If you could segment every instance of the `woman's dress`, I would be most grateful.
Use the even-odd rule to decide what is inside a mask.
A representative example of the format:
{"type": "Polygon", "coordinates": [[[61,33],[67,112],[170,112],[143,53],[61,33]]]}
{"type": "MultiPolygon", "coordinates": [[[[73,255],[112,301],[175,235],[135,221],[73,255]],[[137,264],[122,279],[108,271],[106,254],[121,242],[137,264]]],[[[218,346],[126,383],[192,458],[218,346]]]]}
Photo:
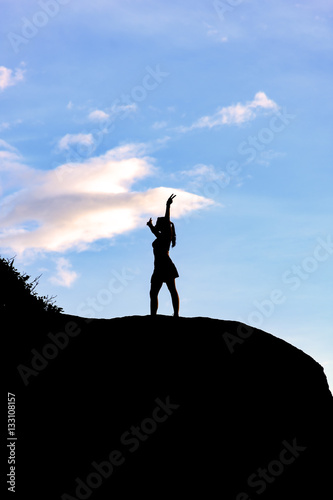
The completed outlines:
{"type": "Polygon", "coordinates": [[[180,276],[179,275],[176,267],[172,261],[169,255],[170,243],[170,239],[166,238],[159,234],[152,244],[153,248],[154,258],[154,270],[151,278],[151,282],[155,280],[162,282],[167,282],[176,278],[180,276]]]}

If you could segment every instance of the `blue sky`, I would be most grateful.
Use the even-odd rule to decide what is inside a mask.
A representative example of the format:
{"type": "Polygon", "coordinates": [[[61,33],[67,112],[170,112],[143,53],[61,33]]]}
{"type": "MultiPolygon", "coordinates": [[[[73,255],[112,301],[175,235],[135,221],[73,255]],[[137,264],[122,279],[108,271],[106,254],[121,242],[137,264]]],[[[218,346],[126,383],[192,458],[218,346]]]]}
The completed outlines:
{"type": "MultiPolygon", "coordinates": [[[[1,256],[16,256],[16,267],[34,276],[41,274],[39,294],[57,295],[56,301],[67,313],[106,318],[149,313],[149,283],[153,265],[152,236],[145,221],[163,214],[167,197],[174,192],[177,196],[171,210],[177,233],[177,246],[170,252],[181,276],[177,281],[183,316],[207,316],[223,319],[238,319],[285,339],[320,361],[333,386],[332,293],[333,262],[332,197],[332,6],[328,0],[306,1],[173,1],[3,0],[1,22],[0,100],[1,256]]],[[[161,289],[159,313],[171,314],[173,308],[167,290],[161,289]]]]}

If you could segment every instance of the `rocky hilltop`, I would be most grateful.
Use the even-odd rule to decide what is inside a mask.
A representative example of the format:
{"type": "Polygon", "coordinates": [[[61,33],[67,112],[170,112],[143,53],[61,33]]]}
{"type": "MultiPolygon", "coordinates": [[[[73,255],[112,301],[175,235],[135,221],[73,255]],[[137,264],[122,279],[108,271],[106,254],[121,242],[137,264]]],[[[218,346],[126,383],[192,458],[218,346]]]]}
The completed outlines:
{"type": "Polygon", "coordinates": [[[240,323],[206,318],[128,317],[105,320],[92,320],[61,314],[49,322],[35,318],[14,318],[5,334],[9,342],[7,350],[10,392],[16,395],[17,457],[16,498],[55,499],[120,499],[133,497],[154,498],[189,498],[195,494],[207,499],[253,500],[313,498],[319,500],[331,494],[333,401],[322,367],[308,355],[278,338],[240,323]]]}

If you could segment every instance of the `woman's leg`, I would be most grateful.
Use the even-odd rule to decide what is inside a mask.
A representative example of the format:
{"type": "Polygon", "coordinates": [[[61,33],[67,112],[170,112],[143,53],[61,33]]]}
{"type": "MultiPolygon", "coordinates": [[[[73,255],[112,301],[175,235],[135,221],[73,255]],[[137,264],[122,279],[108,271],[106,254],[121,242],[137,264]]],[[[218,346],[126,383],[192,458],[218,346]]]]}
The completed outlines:
{"type": "Polygon", "coordinates": [[[171,280],[166,283],[168,288],[171,295],[174,312],[174,316],[177,317],[179,316],[179,298],[178,293],[176,288],[175,279],[174,279],[172,280],[171,280]]]}
{"type": "Polygon", "coordinates": [[[151,281],[150,298],[150,310],[151,316],[156,316],[157,311],[158,307],[158,294],[162,286],[163,282],[159,280],[154,279],[151,281]]]}

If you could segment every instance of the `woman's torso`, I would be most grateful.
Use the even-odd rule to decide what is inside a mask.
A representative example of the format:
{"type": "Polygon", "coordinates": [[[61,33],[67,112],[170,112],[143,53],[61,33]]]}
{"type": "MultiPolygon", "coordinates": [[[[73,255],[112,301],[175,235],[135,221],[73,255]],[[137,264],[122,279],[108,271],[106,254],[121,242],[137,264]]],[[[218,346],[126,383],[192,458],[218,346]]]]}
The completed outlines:
{"type": "Polygon", "coordinates": [[[169,256],[170,242],[169,238],[165,238],[165,237],[160,236],[156,238],[152,244],[153,248],[154,255],[157,260],[161,259],[166,258],[169,256]]]}

